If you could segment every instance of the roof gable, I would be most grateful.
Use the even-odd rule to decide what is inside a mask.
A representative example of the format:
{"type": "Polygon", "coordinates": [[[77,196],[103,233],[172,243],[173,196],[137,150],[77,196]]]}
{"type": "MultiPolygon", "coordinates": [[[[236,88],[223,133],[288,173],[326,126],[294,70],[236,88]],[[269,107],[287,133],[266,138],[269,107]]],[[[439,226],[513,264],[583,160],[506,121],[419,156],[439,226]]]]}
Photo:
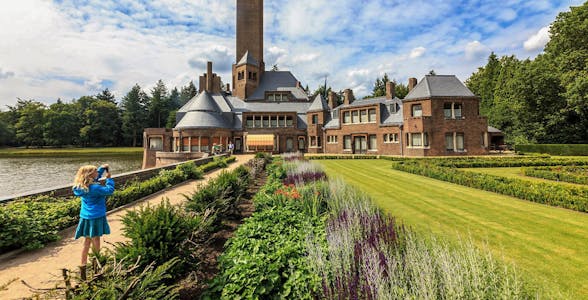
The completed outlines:
{"type": "Polygon", "coordinates": [[[324,111],[329,109],[327,104],[323,97],[319,94],[318,93],[311,105],[308,109],[308,111],[324,111]]]}

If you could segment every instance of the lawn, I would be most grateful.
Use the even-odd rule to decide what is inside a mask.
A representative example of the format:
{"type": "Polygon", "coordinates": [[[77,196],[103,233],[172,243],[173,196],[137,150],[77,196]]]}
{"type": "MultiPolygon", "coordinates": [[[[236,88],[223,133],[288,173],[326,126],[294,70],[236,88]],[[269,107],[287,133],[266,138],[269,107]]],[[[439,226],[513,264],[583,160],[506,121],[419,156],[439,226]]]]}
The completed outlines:
{"type": "Polygon", "coordinates": [[[143,147],[101,147],[99,148],[28,148],[30,149],[22,148],[0,148],[0,158],[13,157],[41,157],[45,156],[58,157],[87,156],[102,155],[111,155],[115,156],[122,155],[131,155],[135,156],[143,154],[143,147]]]}
{"type": "Polygon", "coordinates": [[[348,183],[354,185],[368,193],[381,208],[393,215],[401,222],[423,233],[431,232],[450,239],[470,238],[481,247],[488,247],[496,256],[513,263],[535,284],[544,288],[548,298],[588,299],[588,218],[588,214],[552,207],[497,194],[397,171],[390,169],[391,162],[383,160],[329,160],[316,162],[322,164],[330,177],[341,177],[348,183]]]}

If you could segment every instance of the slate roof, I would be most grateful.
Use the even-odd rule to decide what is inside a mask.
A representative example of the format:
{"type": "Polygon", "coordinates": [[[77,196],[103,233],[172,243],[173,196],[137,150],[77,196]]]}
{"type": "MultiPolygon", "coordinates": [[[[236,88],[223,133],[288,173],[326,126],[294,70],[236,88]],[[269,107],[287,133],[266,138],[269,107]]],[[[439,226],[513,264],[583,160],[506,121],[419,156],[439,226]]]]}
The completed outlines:
{"type": "Polygon", "coordinates": [[[308,97],[305,91],[301,88],[296,87],[298,81],[290,71],[265,71],[262,76],[258,88],[254,92],[247,100],[260,100],[265,99],[265,91],[290,91],[294,97],[294,98],[302,100],[308,100],[308,97]]]}
{"type": "Polygon", "coordinates": [[[179,121],[175,128],[176,129],[204,128],[221,128],[232,129],[233,125],[221,113],[208,112],[204,111],[189,111],[184,114],[179,121]]]}
{"type": "Polygon", "coordinates": [[[248,52],[250,51],[246,51],[242,58],[241,58],[237,64],[237,66],[244,65],[242,64],[247,64],[251,65],[258,66],[258,61],[248,52]]]}
{"type": "Polygon", "coordinates": [[[434,97],[445,97],[449,96],[456,97],[476,97],[455,75],[426,75],[412,90],[403,100],[410,100],[434,97]]]}
{"type": "Polygon", "coordinates": [[[335,108],[334,108],[327,117],[327,119],[323,128],[328,129],[339,129],[340,127],[339,118],[339,114],[340,106],[335,108]]]}
{"type": "Polygon", "coordinates": [[[221,112],[221,109],[217,103],[217,102],[209,92],[203,91],[195,96],[182,107],[178,110],[179,112],[200,111],[204,111],[221,112]]]}
{"type": "MultiPolygon", "coordinates": [[[[385,97],[379,97],[375,98],[358,99],[352,102],[351,104],[338,106],[338,108],[350,108],[362,106],[367,105],[371,105],[380,104],[380,120],[382,125],[398,125],[403,124],[402,100],[396,97],[392,99],[388,99],[385,97]],[[395,113],[391,113],[388,106],[392,104],[397,105],[397,110],[395,113]]],[[[337,124],[337,126],[332,128],[339,128],[337,124]]],[[[332,126],[328,123],[327,125],[332,126]]]]}
{"type": "Polygon", "coordinates": [[[324,111],[329,109],[328,105],[324,99],[320,94],[317,94],[317,95],[311,105],[308,109],[308,111],[324,111]]]}

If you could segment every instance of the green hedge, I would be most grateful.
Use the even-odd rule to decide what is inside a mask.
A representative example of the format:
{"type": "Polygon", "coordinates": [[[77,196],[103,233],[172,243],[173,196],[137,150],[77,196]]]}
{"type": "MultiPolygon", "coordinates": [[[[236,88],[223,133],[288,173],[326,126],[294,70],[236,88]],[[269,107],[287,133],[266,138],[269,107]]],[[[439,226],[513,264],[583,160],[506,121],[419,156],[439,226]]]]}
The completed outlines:
{"type": "Polygon", "coordinates": [[[467,157],[445,158],[408,158],[386,157],[382,157],[382,159],[394,161],[413,162],[420,162],[433,164],[439,166],[455,168],[484,168],[507,167],[538,166],[565,166],[588,165],[588,159],[578,158],[560,158],[547,156],[546,155],[529,157],[524,156],[506,157],[467,157]]]}
{"type": "Polygon", "coordinates": [[[522,173],[527,176],[546,179],[550,180],[567,182],[572,183],[588,185],[588,167],[566,166],[558,166],[556,167],[536,167],[522,168],[522,173]]]}
{"type": "Polygon", "coordinates": [[[540,183],[523,180],[473,172],[461,171],[458,169],[440,166],[431,163],[411,161],[413,162],[400,162],[393,164],[393,168],[398,170],[429,177],[462,185],[516,197],[522,199],[549,205],[561,207],[583,212],[588,212],[588,188],[584,187],[576,187],[552,183],[540,183]]]}
{"type": "Polygon", "coordinates": [[[525,145],[515,145],[515,151],[519,153],[543,153],[552,155],[569,156],[588,156],[588,144],[529,144],[525,145]]]}
{"type": "MultiPolygon", "coordinates": [[[[27,250],[41,248],[45,243],[59,240],[59,231],[76,224],[79,220],[80,202],[76,197],[56,198],[48,196],[39,196],[41,197],[26,198],[8,203],[0,206],[0,254],[16,249],[23,248],[27,250]]],[[[134,182],[127,185],[122,190],[116,190],[114,194],[107,198],[107,206],[109,210],[132,202],[161,190],[189,179],[201,178],[203,172],[206,172],[218,167],[224,167],[229,162],[235,161],[235,156],[225,159],[219,159],[198,167],[192,162],[179,165],[173,170],[162,170],[156,177],[140,182],[134,182]]]]}

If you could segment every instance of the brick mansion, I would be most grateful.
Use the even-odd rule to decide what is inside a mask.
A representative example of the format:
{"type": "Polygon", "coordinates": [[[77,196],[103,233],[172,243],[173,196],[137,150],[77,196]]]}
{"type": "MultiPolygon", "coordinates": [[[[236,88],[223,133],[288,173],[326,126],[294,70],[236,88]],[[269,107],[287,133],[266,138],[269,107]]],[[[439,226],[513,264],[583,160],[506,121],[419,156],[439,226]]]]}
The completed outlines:
{"type": "Polygon", "coordinates": [[[235,153],[250,153],[260,151],[279,153],[298,151],[308,153],[394,155],[401,156],[431,156],[480,155],[488,153],[493,129],[489,130],[487,119],[479,114],[479,99],[454,75],[426,75],[419,82],[415,77],[408,80],[409,93],[402,99],[396,98],[394,83],[387,81],[385,97],[356,100],[351,89],[344,90],[343,105],[337,105],[336,94],[309,96],[295,76],[290,71],[269,71],[265,69],[263,33],[263,0],[236,0],[236,55],[232,70],[231,84],[222,87],[220,77],[213,73],[212,62],[208,63],[206,73],[199,77],[199,92],[176,113],[176,125],[173,129],[159,128],[146,128],[144,132],[144,168],[201,157],[212,151],[212,146],[233,144],[235,153]]]}

